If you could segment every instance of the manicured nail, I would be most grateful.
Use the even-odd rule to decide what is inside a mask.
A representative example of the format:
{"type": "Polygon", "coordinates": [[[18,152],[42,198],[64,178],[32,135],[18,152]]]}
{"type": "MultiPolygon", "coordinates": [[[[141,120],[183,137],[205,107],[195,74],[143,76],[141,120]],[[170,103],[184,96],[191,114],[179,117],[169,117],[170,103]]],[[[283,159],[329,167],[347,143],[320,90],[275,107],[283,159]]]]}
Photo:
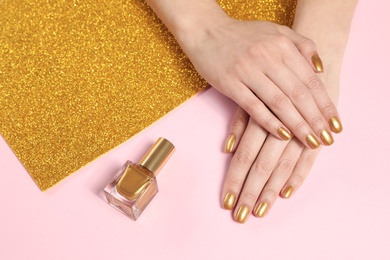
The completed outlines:
{"type": "Polygon", "coordinates": [[[282,193],[282,197],[288,199],[286,198],[290,198],[294,190],[294,187],[290,186],[288,186],[282,193]]]}
{"type": "Polygon", "coordinates": [[[324,144],[328,146],[333,144],[334,142],[334,140],[331,134],[328,130],[323,130],[320,135],[321,139],[322,140],[324,144]]]}
{"type": "Polygon", "coordinates": [[[320,142],[319,141],[314,135],[310,134],[311,135],[306,136],[306,141],[309,146],[313,149],[315,149],[319,147],[320,146],[320,142]]]}
{"type": "Polygon", "coordinates": [[[255,211],[255,215],[261,218],[262,217],[264,217],[266,215],[268,207],[269,206],[268,203],[263,202],[259,204],[255,211]]]}
{"type": "Polygon", "coordinates": [[[319,56],[317,55],[319,54],[314,54],[311,59],[314,66],[317,72],[324,72],[323,64],[319,56]]]}
{"type": "Polygon", "coordinates": [[[329,124],[330,126],[332,131],[335,133],[339,133],[342,132],[343,128],[341,123],[339,119],[336,117],[332,117],[331,119],[330,117],[329,124]]]}
{"type": "Polygon", "coordinates": [[[233,194],[229,192],[225,195],[223,203],[223,208],[229,210],[233,209],[236,199],[236,196],[233,194]]]}
{"type": "Polygon", "coordinates": [[[231,153],[233,150],[236,140],[236,139],[235,135],[230,135],[227,140],[226,143],[225,152],[227,153],[231,153]]]}
{"type": "Polygon", "coordinates": [[[289,131],[283,127],[280,127],[277,132],[280,137],[284,140],[289,140],[291,139],[291,135],[289,131]]]}
{"type": "Polygon", "coordinates": [[[248,207],[244,206],[240,206],[240,207],[235,217],[235,220],[240,223],[245,223],[246,219],[247,219],[249,211],[248,207]]]}

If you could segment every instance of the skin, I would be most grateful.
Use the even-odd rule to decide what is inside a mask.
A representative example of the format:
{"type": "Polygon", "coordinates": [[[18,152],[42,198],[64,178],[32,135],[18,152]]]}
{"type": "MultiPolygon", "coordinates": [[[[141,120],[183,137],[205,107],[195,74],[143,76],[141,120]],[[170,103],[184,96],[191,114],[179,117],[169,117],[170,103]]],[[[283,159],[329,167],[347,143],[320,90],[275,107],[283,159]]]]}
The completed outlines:
{"type": "MultiPolygon", "coordinates": [[[[289,187],[293,187],[293,194],[302,185],[319,153],[319,149],[315,150],[304,147],[295,137],[287,143],[279,140],[268,133],[251,118],[242,108],[238,108],[231,127],[231,134],[236,136],[237,143],[234,154],[224,186],[222,200],[227,192],[234,194],[239,198],[235,204],[234,214],[235,218],[239,208],[244,205],[255,214],[257,206],[263,202],[269,205],[262,216],[266,215],[274,204],[278,196],[283,197],[283,192],[289,187]]],[[[357,1],[353,0],[334,1],[299,0],[293,29],[316,42],[323,59],[325,71],[320,77],[325,84],[327,90],[334,103],[337,103],[339,92],[339,82],[342,60],[349,32],[350,24],[357,1]]]]}
{"type": "Polygon", "coordinates": [[[292,186],[296,192],[308,174],[319,151],[310,149],[305,139],[310,133],[319,139],[322,130],[330,130],[328,123],[330,118],[335,116],[340,118],[335,105],[338,99],[339,79],[341,64],[356,0],[299,0],[293,29],[272,23],[261,21],[238,21],[227,16],[214,0],[145,0],[151,7],[172,33],[201,76],[215,88],[236,102],[240,106],[233,121],[231,131],[236,137],[235,151],[223,189],[222,200],[228,192],[233,193],[237,199],[234,204],[234,216],[243,204],[251,211],[262,202],[269,203],[267,213],[280,193],[288,187],[292,186]],[[317,74],[310,57],[319,53],[323,61],[325,73],[317,74]],[[281,126],[287,129],[295,136],[289,141],[282,141],[276,132],[281,126]]]}
{"type": "Polygon", "coordinates": [[[200,75],[205,79],[215,88],[233,100],[249,114],[253,120],[270,133],[279,139],[277,132],[281,127],[287,129],[307,147],[306,136],[311,135],[316,136],[320,141],[320,134],[325,130],[330,131],[329,119],[335,116],[339,117],[337,110],[320,78],[315,72],[315,68],[311,62],[311,57],[318,52],[315,42],[285,26],[262,21],[240,21],[230,18],[214,0],[147,0],[147,2],[170,30],[200,75]]]}

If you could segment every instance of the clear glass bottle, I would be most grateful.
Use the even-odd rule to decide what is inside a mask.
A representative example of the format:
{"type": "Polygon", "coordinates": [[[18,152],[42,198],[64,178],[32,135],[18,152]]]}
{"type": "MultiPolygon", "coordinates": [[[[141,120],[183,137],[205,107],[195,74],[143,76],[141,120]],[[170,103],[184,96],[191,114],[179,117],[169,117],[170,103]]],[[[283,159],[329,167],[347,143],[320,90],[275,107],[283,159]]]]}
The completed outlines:
{"type": "Polygon", "coordinates": [[[135,221],[139,217],[149,203],[158,192],[158,188],[156,178],[157,174],[173,153],[175,149],[174,145],[169,141],[160,137],[143,158],[139,164],[132,163],[131,161],[127,161],[118,173],[117,173],[112,182],[107,185],[104,190],[107,201],[109,204],[135,221]]]}

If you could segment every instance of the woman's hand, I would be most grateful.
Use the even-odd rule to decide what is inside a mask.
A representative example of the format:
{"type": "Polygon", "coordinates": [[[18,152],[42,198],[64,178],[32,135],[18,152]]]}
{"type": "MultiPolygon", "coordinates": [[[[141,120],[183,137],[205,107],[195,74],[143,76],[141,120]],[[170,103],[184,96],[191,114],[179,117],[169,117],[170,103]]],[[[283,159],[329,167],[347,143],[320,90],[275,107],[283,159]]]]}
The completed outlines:
{"type": "MultiPolygon", "coordinates": [[[[223,207],[230,210],[234,208],[234,217],[237,222],[244,223],[251,212],[258,217],[264,217],[272,207],[278,196],[285,198],[290,198],[295,191],[300,187],[309,173],[318,154],[320,149],[313,150],[302,145],[302,143],[295,138],[287,142],[279,140],[258,125],[243,109],[239,107],[231,125],[231,133],[226,143],[226,152],[234,152],[230,167],[224,185],[222,195],[223,207]]],[[[334,102],[337,103],[339,86],[339,77],[337,72],[331,74],[321,75],[329,86],[328,91],[334,102]]]]}
{"type": "Polygon", "coordinates": [[[293,31],[287,27],[261,21],[240,21],[229,18],[215,0],[145,0],[173,34],[199,73],[214,87],[235,101],[250,115],[251,119],[241,110],[238,114],[238,123],[233,124],[231,137],[227,141],[227,151],[236,150],[223,190],[224,208],[232,208],[236,206],[235,213],[237,221],[244,222],[248,214],[256,205],[255,212],[262,217],[272,205],[273,201],[282,190],[283,197],[289,197],[300,185],[307,174],[318,151],[307,149],[319,147],[320,142],[329,145],[334,142],[328,128],[337,133],[341,132],[342,128],[336,108],[334,95],[332,101],[328,94],[338,92],[338,82],[342,59],[349,31],[350,24],[357,0],[332,0],[328,1],[302,0],[298,1],[294,22],[293,31]],[[316,73],[322,71],[321,61],[317,54],[317,46],[303,34],[318,43],[320,53],[326,57],[325,66],[337,84],[331,84],[326,88],[316,73]],[[292,141],[284,142],[279,139],[291,140],[292,134],[296,135],[292,141]]]}
{"type": "Polygon", "coordinates": [[[237,222],[244,223],[247,219],[251,212],[258,217],[264,217],[272,207],[279,195],[284,198],[289,198],[302,184],[309,172],[320,149],[313,150],[305,147],[295,138],[288,142],[281,141],[268,133],[249,117],[247,113],[242,109],[238,108],[231,130],[231,137],[234,137],[238,143],[236,150],[230,137],[228,140],[226,150],[235,149],[235,153],[233,157],[223,189],[223,208],[230,210],[234,208],[234,218],[237,222]]]}
{"type": "Polygon", "coordinates": [[[199,33],[199,28],[191,30],[192,34],[180,37],[179,42],[198,72],[215,88],[233,100],[247,112],[256,123],[275,136],[288,141],[292,137],[291,133],[307,147],[315,149],[321,144],[330,145],[334,142],[330,130],[339,133],[342,129],[337,110],[330,98],[323,83],[315,72],[322,72],[322,64],[318,56],[314,42],[296,33],[287,27],[264,21],[240,21],[227,17],[223,17],[199,33]]]}
{"type": "Polygon", "coordinates": [[[240,21],[229,17],[214,0],[145,0],[151,7],[172,33],[200,75],[214,87],[233,100],[240,106],[262,127],[279,139],[289,140],[294,134],[306,147],[317,148],[320,144],[329,145],[333,143],[333,139],[329,129],[338,134],[342,129],[337,109],[329,97],[323,84],[315,72],[322,72],[322,63],[317,54],[316,46],[313,41],[304,37],[285,26],[263,21],[240,21]]]}

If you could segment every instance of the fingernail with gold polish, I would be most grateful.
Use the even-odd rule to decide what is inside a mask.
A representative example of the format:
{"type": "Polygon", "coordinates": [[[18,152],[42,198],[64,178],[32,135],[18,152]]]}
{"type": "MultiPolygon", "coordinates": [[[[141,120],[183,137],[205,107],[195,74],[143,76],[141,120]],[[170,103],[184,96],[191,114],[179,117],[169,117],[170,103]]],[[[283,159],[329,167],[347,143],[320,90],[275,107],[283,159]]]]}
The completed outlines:
{"type": "Polygon", "coordinates": [[[313,64],[317,72],[324,72],[323,64],[319,56],[317,55],[319,54],[314,54],[311,59],[312,60],[312,64],[313,64]]]}
{"type": "Polygon", "coordinates": [[[260,218],[265,216],[267,212],[268,207],[268,203],[263,202],[261,203],[260,203],[256,209],[255,214],[256,216],[260,217],[260,218]]]}
{"type": "Polygon", "coordinates": [[[290,198],[294,190],[294,187],[292,186],[288,186],[282,193],[282,197],[285,198],[290,198]]]}
{"type": "Polygon", "coordinates": [[[320,142],[319,141],[314,135],[310,134],[311,135],[306,136],[306,141],[309,146],[313,149],[315,149],[319,147],[320,146],[320,142]]]}
{"type": "Polygon", "coordinates": [[[231,153],[233,150],[236,140],[236,139],[235,135],[230,135],[227,140],[226,142],[225,151],[227,153],[231,153]]]}
{"type": "Polygon", "coordinates": [[[229,192],[225,195],[223,203],[223,208],[229,210],[233,209],[236,199],[236,196],[233,194],[229,192]]]}
{"type": "Polygon", "coordinates": [[[291,135],[289,131],[283,127],[280,127],[277,132],[280,137],[284,140],[289,140],[291,139],[291,135]]]}
{"type": "Polygon", "coordinates": [[[342,132],[343,128],[341,123],[339,119],[336,117],[332,117],[331,119],[330,117],[329,124],[330,126],[332,131],[335,133],[339,133],[342,132]]]}
{"type": "Polygon", "coordinates": [[[249,210],[247,206],[240,206],[240,207],[235,217],[235,220],[240,223],[245,223],[246,220],[248,216],[249,210]]]}
{"type": "Polygon", "coordinates": [[[324,144],[328,146],[333,144],[334,142],[334,140],[331,134],[328,130],[323,130],[321,133],[320,137],[324,144]]]}

